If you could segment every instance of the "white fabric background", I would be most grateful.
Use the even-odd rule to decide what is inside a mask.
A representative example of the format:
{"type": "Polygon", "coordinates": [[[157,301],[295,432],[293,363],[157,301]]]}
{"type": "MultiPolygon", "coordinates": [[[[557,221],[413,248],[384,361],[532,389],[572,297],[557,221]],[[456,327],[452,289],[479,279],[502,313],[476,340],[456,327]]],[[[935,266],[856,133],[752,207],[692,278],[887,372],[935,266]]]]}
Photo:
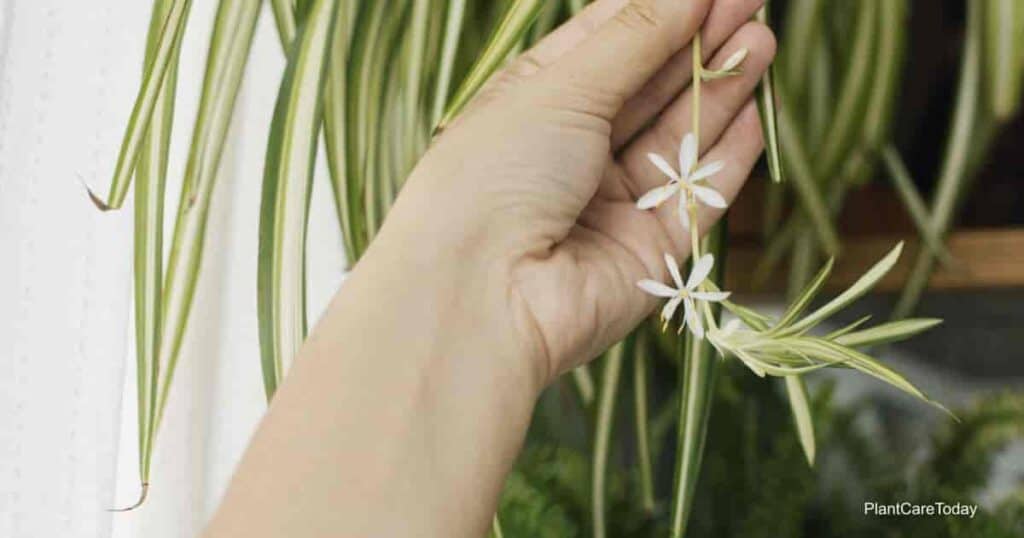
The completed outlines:
{"type": "MultiPolygon", "coordinates": [[[[104,195],[137,86],[151,1],[0,0],[0,538],[90,537],[183,537],[196,535],[215,506],[264,406],[259,369],[255,305],[258,204],[267,129],[283,61],[269,11],[262,15],[212,208],[206,252],[192,317],[163,428],[158,439],[149,501],[139,511],[113,515],[104,509],[132,503],[138,495],[131,288],[131,207],[104,215],[91,206],[80,183],[83,179],[104,195]]],[[[195,0],[183,50],[167,214],[172,216],[198,97],[215,0],[195,0]]],[[[315,187],[310,242],[310,313],[314,320],[339,282],[344,260],[322,169],[315,187]]]]}

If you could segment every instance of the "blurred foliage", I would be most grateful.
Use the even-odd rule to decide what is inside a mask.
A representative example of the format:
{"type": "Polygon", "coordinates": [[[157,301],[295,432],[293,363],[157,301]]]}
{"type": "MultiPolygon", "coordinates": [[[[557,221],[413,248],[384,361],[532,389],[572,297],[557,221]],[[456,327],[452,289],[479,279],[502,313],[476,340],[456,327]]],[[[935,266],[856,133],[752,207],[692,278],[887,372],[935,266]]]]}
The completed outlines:
{"type": "MultiPolygon", "coordinates": [[[[1024,393],[1007,393],[983,397],[969,408],[955,410],[961,421],[940,422],[927,437],[909,431],[923,426],[909,417],[891,417],[865,401],[843,406],[835,404],[832,380],[820,384],[810,392],[821,456],[814,469],[806,464],[781,387],[765,383],[734,365],[725,365],[716,385],[703,467],[687,536],[696,537],[921,537],[1007,538],[1024,536],[1024,481],[1017,477],[1016,490],[993,500],[986,490],[993,477],[993,462],[1010,443],[1024,441],[1024,393]],[[863,514],[863,503],[977,503],[985,498],[975,517],[883,517],[863,514]]],[[[506,537],[585,536],[590,519],[588,458],[577,446],[587,441],[558,434],[557,420],[574,420],[572,412],[539,414],[527,447],[507,483],[499,508],[506,537]]],[[[671,483],[665,476],[673,459],[674,435],[664,435],[665,442],[655,443],[658,508],[650,515],[641,507],[632,441],[623,438],[615,447],[609,470],[608,507],[609,536],[658,537],[666,535],[669,522],[668,499],[671,483]]],[[[548,404],[575,406],[573,400],[548,393],[548,404]]],[[[660,394],[660,406],[676,406],[673,394],[660,394]]],[[[668,371],[674,366],[663,360],[659,367],[668,371]]],[[[622,437],[633,431],[623,427],[622,437]]],[[[628,410],[617,419],[627,420],[628,410]]]]}

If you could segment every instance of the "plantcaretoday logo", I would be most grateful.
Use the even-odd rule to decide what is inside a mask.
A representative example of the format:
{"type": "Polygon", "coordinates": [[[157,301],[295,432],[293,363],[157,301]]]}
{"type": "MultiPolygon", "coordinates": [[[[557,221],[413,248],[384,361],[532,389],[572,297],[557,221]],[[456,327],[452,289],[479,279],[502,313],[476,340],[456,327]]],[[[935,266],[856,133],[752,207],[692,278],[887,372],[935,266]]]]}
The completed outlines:
{"type": "Polygon", "coordinates": [[[886,504],[868,501],[864,503],[864,515],[887,516],[952,516],[974,518],[978,508],[977,504],[955,503],[947,503],[940,501],[925,504],[905,502],[886,504]]]}

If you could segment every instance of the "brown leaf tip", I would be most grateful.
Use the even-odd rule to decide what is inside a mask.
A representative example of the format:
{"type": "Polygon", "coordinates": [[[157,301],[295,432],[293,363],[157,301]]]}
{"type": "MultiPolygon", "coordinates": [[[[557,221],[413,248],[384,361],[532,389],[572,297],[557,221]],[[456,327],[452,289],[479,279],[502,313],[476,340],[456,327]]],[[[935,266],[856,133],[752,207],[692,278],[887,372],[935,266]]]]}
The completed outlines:
{"type": "Polygon", "coordinates": [[[145,501],[147,497],[149,485],[147,481],[141,484],[141,490],[140,495],[137,501],[133,504],[127,507],[119,508],[108,509],[108,512],[127,512],[132,511],[140,507],[145,501]]]}

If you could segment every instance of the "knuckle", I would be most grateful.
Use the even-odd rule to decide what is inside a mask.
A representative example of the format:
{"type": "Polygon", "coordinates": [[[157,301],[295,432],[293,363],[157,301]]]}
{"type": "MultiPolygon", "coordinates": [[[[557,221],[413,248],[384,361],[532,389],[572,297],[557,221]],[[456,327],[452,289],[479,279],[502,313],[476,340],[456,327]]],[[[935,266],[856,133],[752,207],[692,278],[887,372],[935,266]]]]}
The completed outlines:
{"type": "Polygon", "coordinates": [[[624,26],[640,32],[649,32],[658,29],[662,24],[657,9],[651,0],[631,0],[616,16],[617,20],[624,26]]]}

